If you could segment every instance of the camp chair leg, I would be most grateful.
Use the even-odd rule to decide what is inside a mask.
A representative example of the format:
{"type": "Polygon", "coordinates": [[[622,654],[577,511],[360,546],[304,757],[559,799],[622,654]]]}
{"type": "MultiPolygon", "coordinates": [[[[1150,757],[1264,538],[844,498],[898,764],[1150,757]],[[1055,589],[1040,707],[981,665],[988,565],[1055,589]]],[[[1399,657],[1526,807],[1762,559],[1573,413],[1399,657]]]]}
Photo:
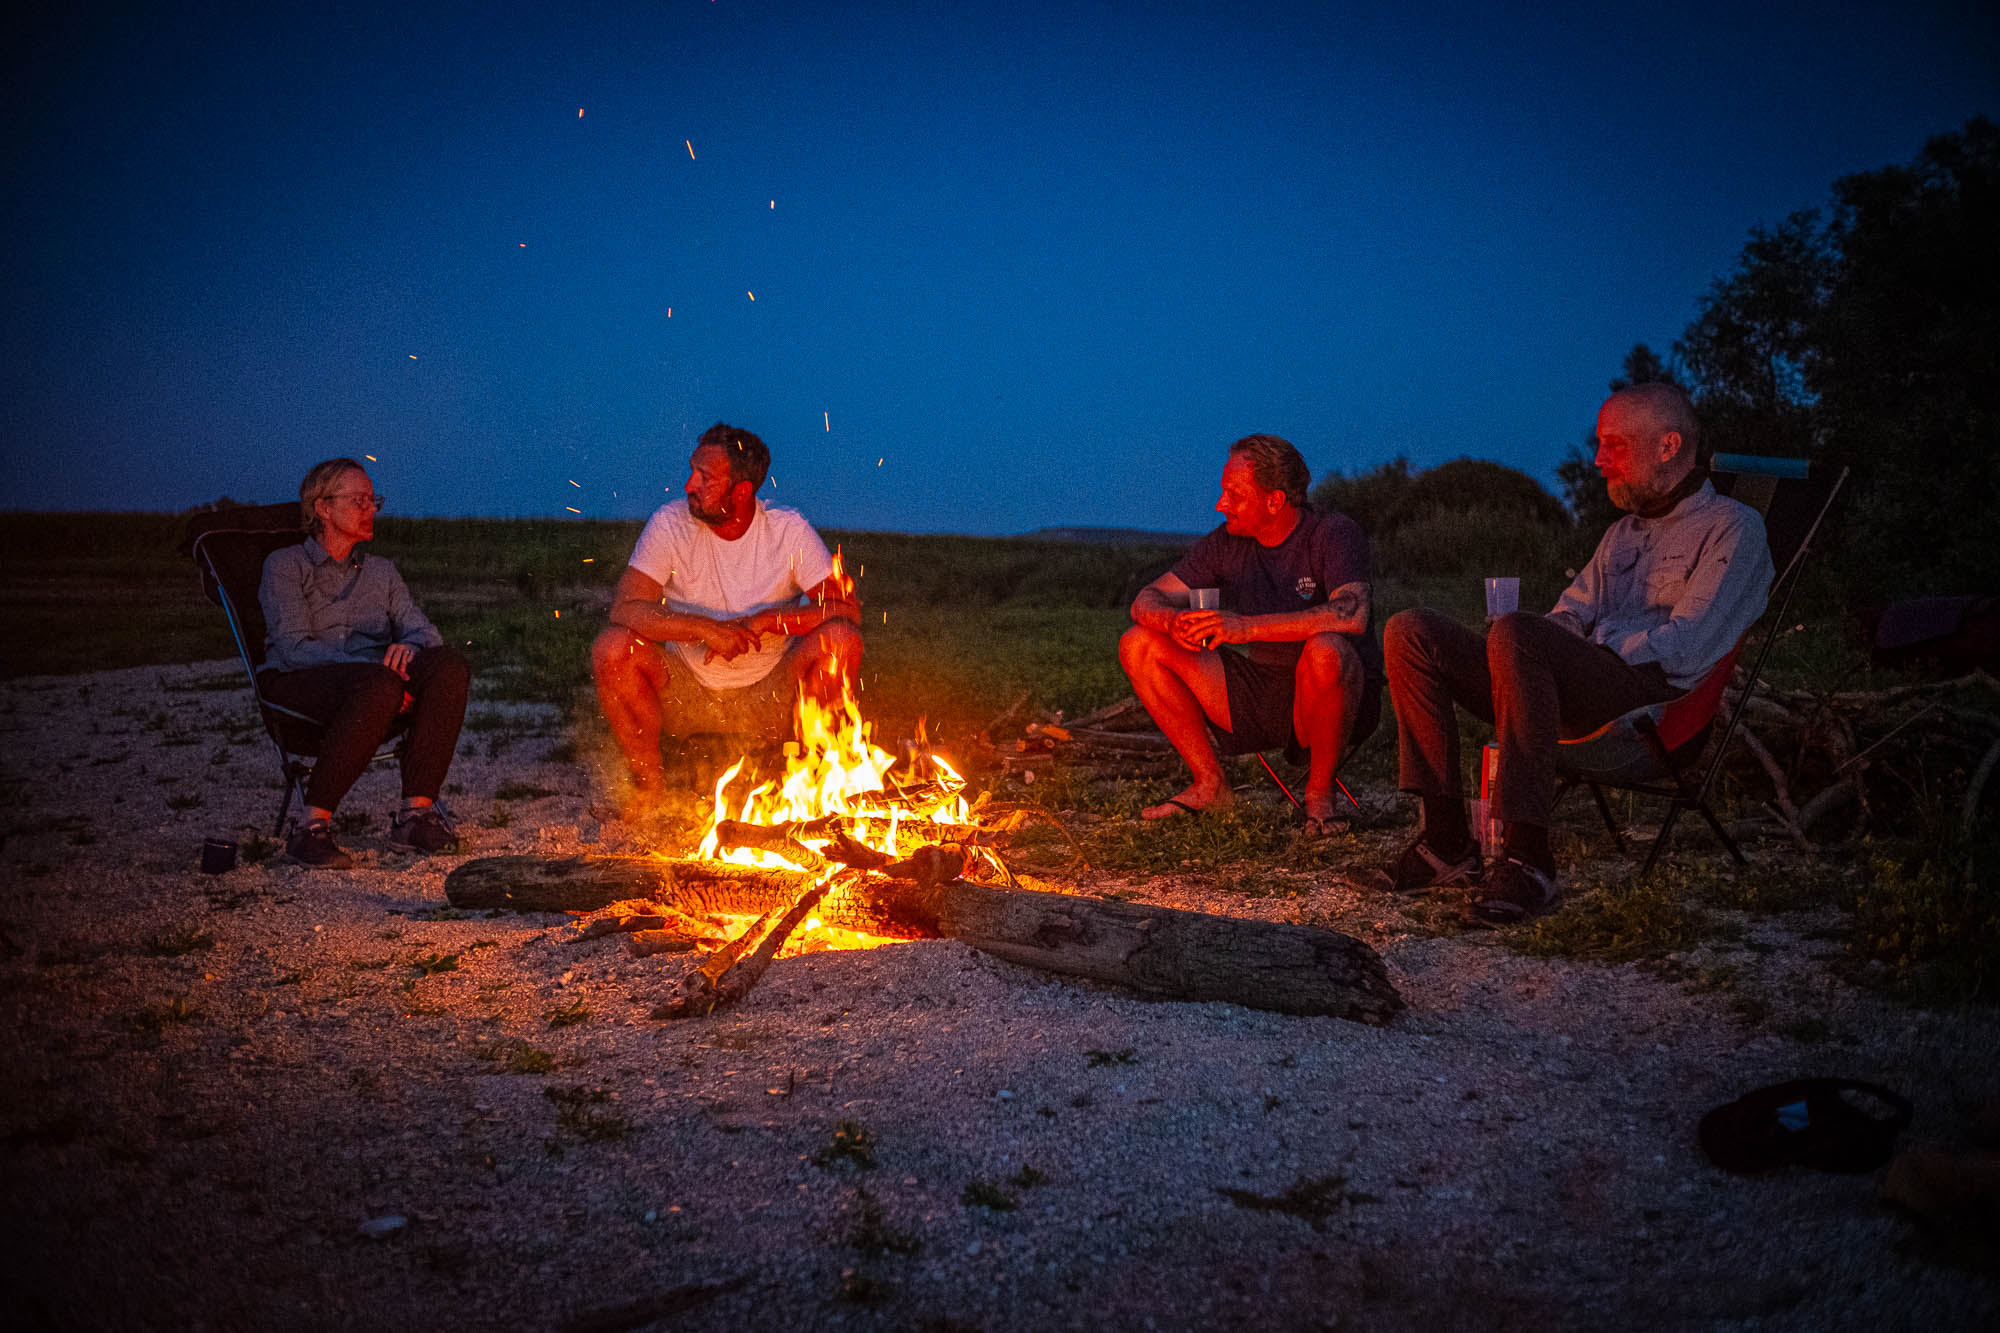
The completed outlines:
{"type": "Polygon", "coordinates": [[[1596,783],[1589,783],[1589,788],[1608,832],[1616,848],[1620,855],[1629,855],[1622,831],[1609,808],[1608,802],[1602,787],[1596,783]]]}
{"type": "Polygon", "coordinates": [[[1638,878],[1642,883],[1648,879],[1659,857],[1669,842],[1671,833],[1679,815],[1684,806],[1679,800],[1671,801],[1667,814],[1642,866],[1638,878]]]}
{"type": "Polygon", "coordinates": [[[1704,800],[1696,805],[1718,838],[1739,868],[1747,868],[1748,863],[1734,840],[1704,800]]]}
{"type": "Polygon", "coordinates": [[[287,774],[283,781],[281,797],[274,826],[273,838],[283,836],[286,822],[297,788],[295,781],[287,774]]]}

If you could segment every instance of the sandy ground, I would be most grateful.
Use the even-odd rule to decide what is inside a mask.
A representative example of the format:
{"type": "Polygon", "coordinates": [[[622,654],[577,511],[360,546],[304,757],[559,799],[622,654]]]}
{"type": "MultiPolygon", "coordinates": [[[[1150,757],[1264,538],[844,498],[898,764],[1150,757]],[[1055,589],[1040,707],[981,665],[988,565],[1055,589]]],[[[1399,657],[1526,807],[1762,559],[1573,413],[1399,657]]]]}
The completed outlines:
{"type": "MultiPolygon", "coordinates": [[[[444,912],[443,876],[463,858],[414,859],[387,846],[394,773],[372,772],[349,799],[358,869],[316,873],[270,858],[213,878],[196,873],[202,838],[267,832],[275,800],[269,752],[228,662],[13,682],[0,689],[5,838],[0,850],[0,1284],[13,1326],[40,1328],[717,1328],[1018,1329],[1975,1328],[2000,1320],[2000,1282],[1949,1262],[1910,1218],[1876,1201],[1877,1175],[1725,1175],[1694,1144],[1700,1113],[1760,1085],[1816,1072],[1880,1079],[1917,1104],[1906,1147],[1962,1145],[1999,1082],[1994,1011],[1917,1013],[1835,980],[1813,918],[1753,923],[1741,937],[1649,970],[1524,959],[1491,934],[1425,939],[1335,874],[1302,884],[1303,896],[1244,899],[1197,880],[1070,883],[1176,906],[1345,923],[1381,951],[1409,1009],[1382,1029],[1208,1004],[1153,1003],[999,962],[950,941],[782,959],[733,1013],[668,1023],[647,1016],[691,964],[685,955],[633,961],[616,938],[581,942],[570,918],[444,912]],[[1672,980],[1722,961],[1768,1002],[1769,1017],[1747,1027],[1731,997],[1672,980]]],[[[477,702],[452,775],[469,854],[634,850],[621,825],[597,825],[585,769],[546,757],[564,739],[546,711],[477,702]]]]}

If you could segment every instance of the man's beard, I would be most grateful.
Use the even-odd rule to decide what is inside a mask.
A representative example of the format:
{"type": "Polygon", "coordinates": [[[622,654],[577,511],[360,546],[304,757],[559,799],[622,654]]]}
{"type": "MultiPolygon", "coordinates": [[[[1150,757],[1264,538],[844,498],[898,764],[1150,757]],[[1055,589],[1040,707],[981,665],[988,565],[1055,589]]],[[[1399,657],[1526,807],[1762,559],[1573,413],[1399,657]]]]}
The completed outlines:
{"type": "Polygon", "coordinates": [[[686,496],[690,516],[711,527],[723,526],[731,520],[733,515],[727,496],[719,509],[708,509],[697,495],[691,493],[686,496]]]}

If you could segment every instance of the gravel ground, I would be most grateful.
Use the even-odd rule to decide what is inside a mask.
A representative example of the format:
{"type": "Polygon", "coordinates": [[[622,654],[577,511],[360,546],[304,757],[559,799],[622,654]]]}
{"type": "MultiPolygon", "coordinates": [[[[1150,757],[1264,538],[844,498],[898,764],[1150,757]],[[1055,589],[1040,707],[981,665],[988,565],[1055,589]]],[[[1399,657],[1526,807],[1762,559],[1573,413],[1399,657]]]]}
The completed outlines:
{"type": "MultiPolygon", "coordinates": [[[[1380,949],[1409,1010],[1383,1029],[1206,1004],[1153,1003],[999,962],[951,941],[781,959],[736,1011],[672,1023],[647,1017],[691,964],[685,955],[633,961],[616,938],[580,942],[570,918],[443,912],[443,875],[463,858],[411,859],[385,842],[395,776],[371,772],[348,802],[370,825],[344,839],[362,859],[351,873],[313,872],[270,858],[212,878],[195,872],[202,838],[269,831],[271,759],[228,662],[9,682],[0,691],[6,820],[0,900],[0,1279],[17,1328],[709,1328],[764,1323],[815,1329],[1975,1328],[2000,1321],[2000,1283],[1944,1262],[1911,1220],[1876,1201],[1876,1176],[1728,1176],[1705,1163],[1692,1139],[1701,1112],[1768,1082],[1819,1072],[1881,1080],[1917,1103],[1905,1146],[1958,1147],[1997,1087],[1995,1012],[1916,1013],[1835,980],[1811,918],[1752,923],[1742,937],[1648,970],[1525,959],[1492,934],[1426,939],[1336,875],[1301,882],[1302,897],[1242,898],[1203,881],[1103,880],[1064,887],[1241,915],[1334,921],[1380,949]],[[1748,1027],[1728,995],[1674,981],[1725,958],[1772,1012],[1748,1027]]],[[[453,773],[470,855],[634,850],[625,829],[591,819],[592,787],[545,710],[477,703],[453,773]]]]}

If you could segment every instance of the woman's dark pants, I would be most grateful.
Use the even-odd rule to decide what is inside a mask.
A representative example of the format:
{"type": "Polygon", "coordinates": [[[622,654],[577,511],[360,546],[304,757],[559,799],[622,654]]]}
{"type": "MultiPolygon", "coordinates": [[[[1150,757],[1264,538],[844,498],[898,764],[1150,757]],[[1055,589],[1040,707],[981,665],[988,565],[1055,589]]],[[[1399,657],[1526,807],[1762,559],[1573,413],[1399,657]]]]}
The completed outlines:
{"type": "Polygon", "coordinates": [[[410,723],[401,765],[403,797],[437,798],[454,752],[468,697],[470,670],[462,654],[449,647],[420,649],[410,664],[408,681],[380,663],[339,663],[288,672],[260,672],[259,684],[267,700],[326,721],[325,732],[305,795],[307,805],[332,811],[359,777],[395,724],[406,692],[412,696],[410,723]]]}

